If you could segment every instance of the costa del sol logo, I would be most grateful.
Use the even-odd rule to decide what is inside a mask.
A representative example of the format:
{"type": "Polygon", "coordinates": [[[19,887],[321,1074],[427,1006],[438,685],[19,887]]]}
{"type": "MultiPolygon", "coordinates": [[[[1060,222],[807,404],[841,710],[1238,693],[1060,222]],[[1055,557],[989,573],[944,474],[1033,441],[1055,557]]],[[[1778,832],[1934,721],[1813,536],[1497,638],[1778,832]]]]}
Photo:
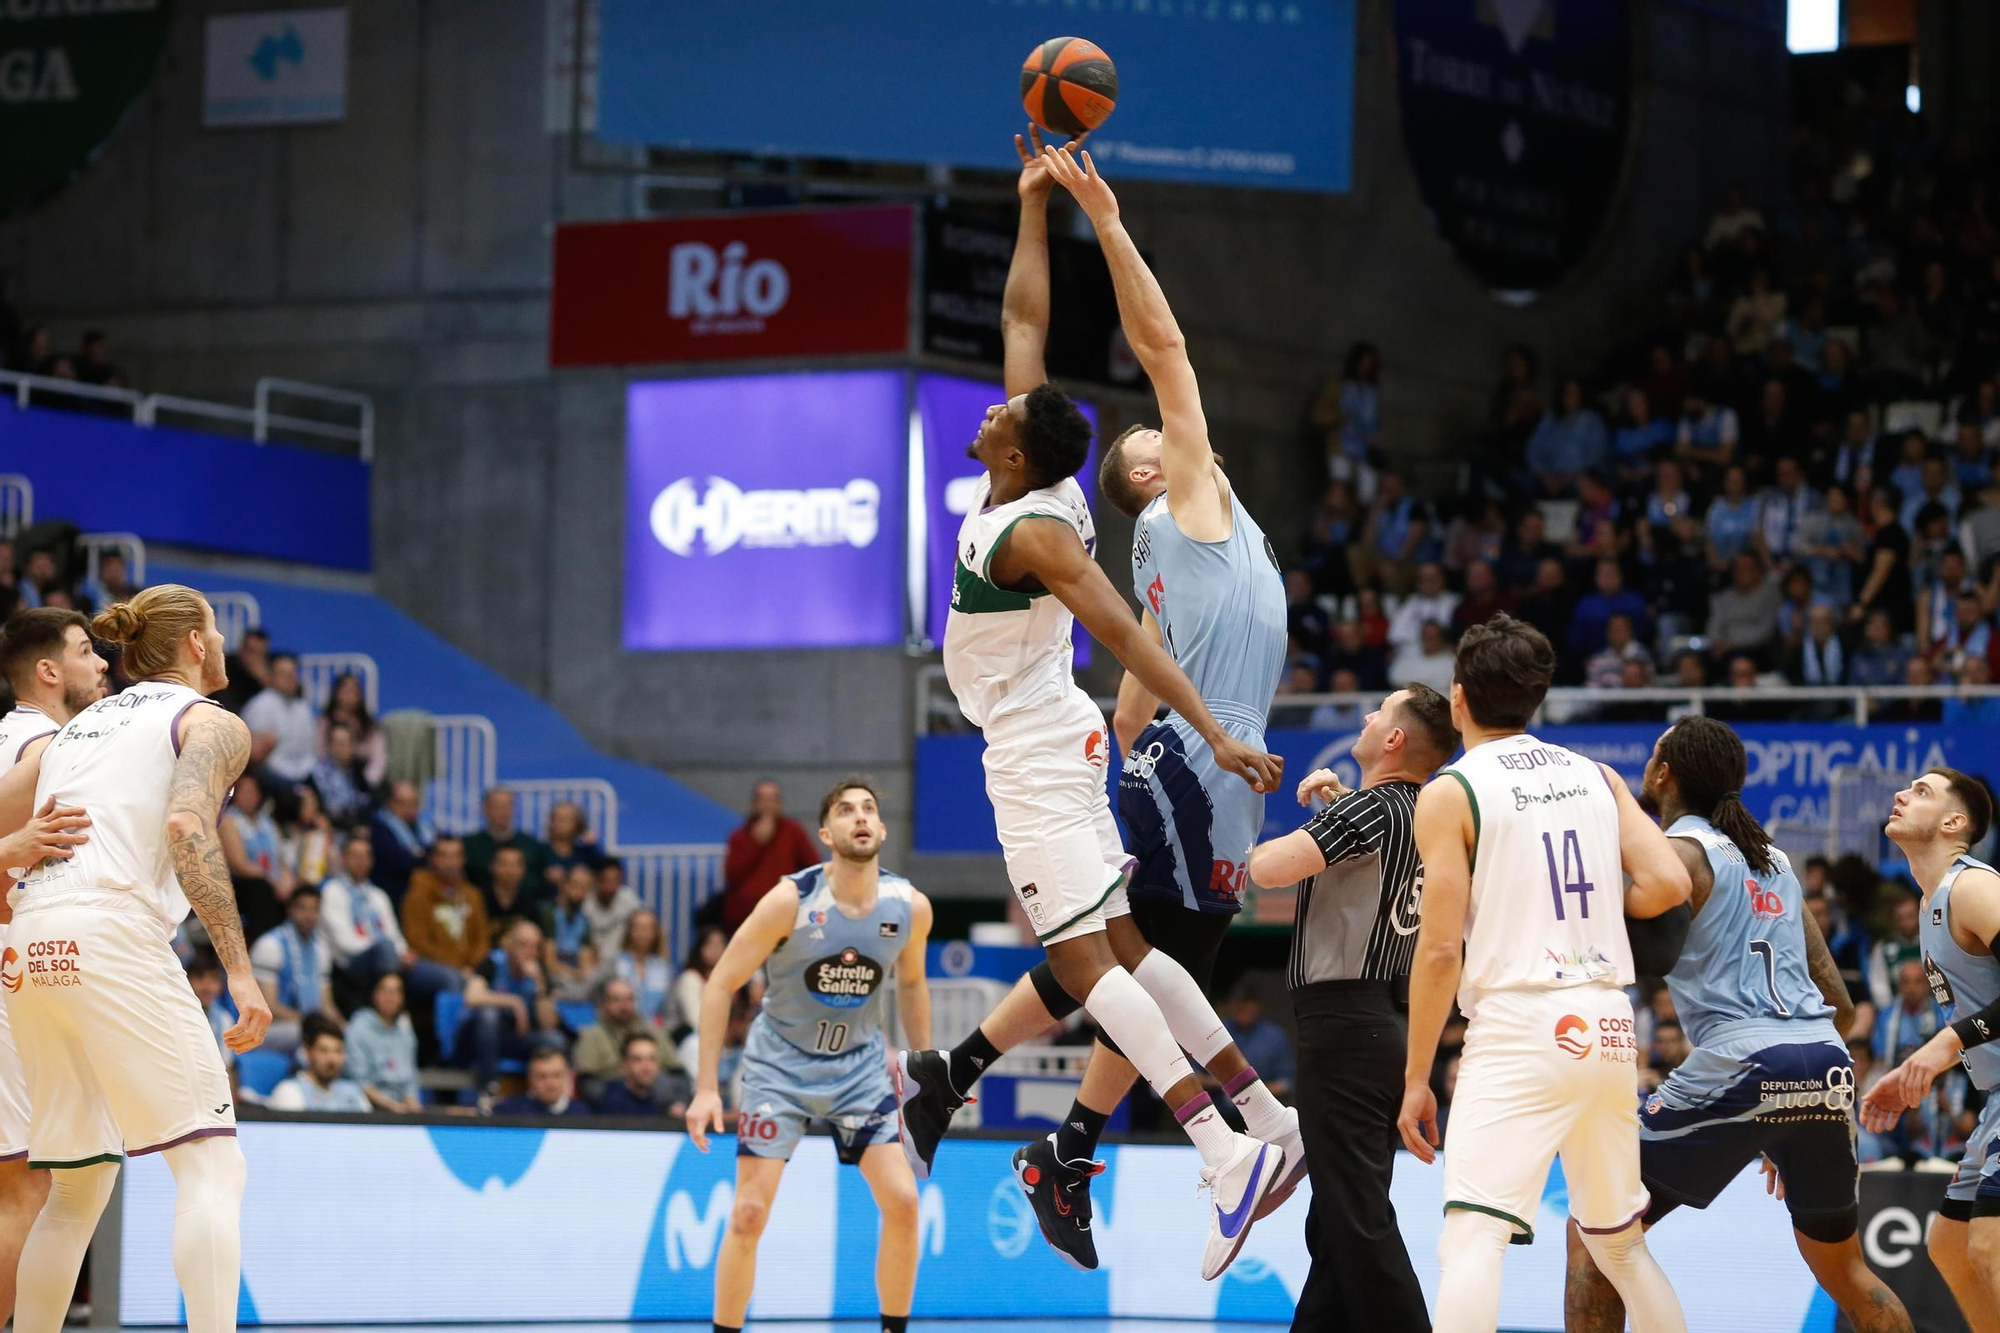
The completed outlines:
{"type": "Polygon", "coordinates": [[[0,984],[9,992],[17,992],[21,989],[22,979],[19,964],[19,955],[13,947],[7,947],[0,954],[0,984]]]}
{"type": "Polygon", "coordinates": [[[1588,1025],[1577,1015],[1565,1015],[1555,1024],[1554,1037],[1556,1045],[1566,1054],[1575,1059],[1583,1059],[1589,1055],[1591,1048],[1588,1025]]]}

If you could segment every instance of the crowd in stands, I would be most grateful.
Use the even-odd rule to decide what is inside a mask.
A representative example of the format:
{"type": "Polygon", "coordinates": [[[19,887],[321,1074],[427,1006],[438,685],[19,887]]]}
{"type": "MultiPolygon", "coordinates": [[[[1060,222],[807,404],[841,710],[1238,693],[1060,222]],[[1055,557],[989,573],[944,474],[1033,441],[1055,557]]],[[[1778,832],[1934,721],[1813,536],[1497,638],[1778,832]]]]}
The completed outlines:
{"type": "MultiPolygon", "coordinates": [[[[1483,432],[1465,442],[1449,499],[1422,499],[1390,461],[1401,443],[1380,391],[1384,353],[1358,343],[1309,412],[1311,451],[1326,480],[1287,580],[1292,638],[1284,691],[1384,689],[1390,682],[1448,680],[1451,643],[1464,628],[1502,610],[1558,627],[1559,683],[1600,687],[1989,685],[2000,656],[2000,224],[1989,179],[1943,167],[1904,116],[1859,111],[1848,121],[1802,131],[1794,196],[1767,215],[1733,189],[1667,278],[1654,319],[1595,363],[1548,376],[1531,346],[1507,349],[1483,432]]],[[[1710,707],[1737,720],[1817,714],[1815,706],[1765,699],[1710,707]]],[[[1891,716],[1934,720],[1992,708],[1972,699],[1900,705],[1891,716]]]]}

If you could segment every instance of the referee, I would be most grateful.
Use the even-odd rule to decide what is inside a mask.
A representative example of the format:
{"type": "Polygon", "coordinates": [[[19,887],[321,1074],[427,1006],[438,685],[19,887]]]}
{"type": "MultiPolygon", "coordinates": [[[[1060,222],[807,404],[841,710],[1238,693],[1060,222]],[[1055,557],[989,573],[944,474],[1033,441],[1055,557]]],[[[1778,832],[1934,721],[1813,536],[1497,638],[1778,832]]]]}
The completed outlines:
{"type": "Polygon", "coordinates": [[[1420,917],[1422,870],[1412,832],[1418,791],[1460,747],[1447,699],[1426,685],[1414,684],[1393,693],[1369,716],[1351,752],[1361,769],[1361,788],[1350,793],[1325,769],[1308,777],[1298,791],[1303,805],[1316,793],[1332,800],[1300,830],[1260,845],[1253,851],[1248,873],[1261,888],[1299,884],[1289,974],[1298,1032],[1297,1103],[1313,1189],[1305,1237],[1313,1261],[1294,1314],[1293,1333],[1337,1329],[1398,1333],[1431,1328],[1422,1293],[1399,1231],[1390,1193],[1403,1076],[1408,980],[1420,917]]]}

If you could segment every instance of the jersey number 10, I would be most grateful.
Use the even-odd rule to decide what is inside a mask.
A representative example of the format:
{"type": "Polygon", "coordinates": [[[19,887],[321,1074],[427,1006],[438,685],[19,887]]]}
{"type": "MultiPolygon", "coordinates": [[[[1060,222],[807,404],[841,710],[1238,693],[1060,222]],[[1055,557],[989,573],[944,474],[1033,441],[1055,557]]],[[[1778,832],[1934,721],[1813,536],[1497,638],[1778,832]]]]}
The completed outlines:
{"type": "Polygon", "coordinates": [[[1559,874],[1553,835],[1547,832],[1542,833],[1555,917],[1559,921],[1566,920],[1564,893],[1574,894],[1577,900],[1576,908],[1579,918],[1589,919],[1589,896],[1596,886],[1585,878],[1586,864],[1576,830],[1565,830],[1562,834],[1561,870],[1559,874]]]}
{"type": "Polygon", "coordinates": [[[839,1053],[845,1046],[849,1032],[849,1025],[845,1023],[834,1023],[824,1020],[817,1022],[815,1052],[831,1054],[839,1053]]]}

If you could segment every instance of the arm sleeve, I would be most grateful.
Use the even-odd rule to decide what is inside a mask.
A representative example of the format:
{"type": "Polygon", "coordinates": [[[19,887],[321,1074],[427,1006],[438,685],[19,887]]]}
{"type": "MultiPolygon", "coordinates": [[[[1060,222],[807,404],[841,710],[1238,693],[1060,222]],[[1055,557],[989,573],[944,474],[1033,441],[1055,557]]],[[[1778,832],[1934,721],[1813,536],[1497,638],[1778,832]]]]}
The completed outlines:
{"type": "MultiPolygon", "coordinates": [[[[1960,1017],[1950,1024],[1951,1030],[1958,1035],[1965,1050],[1985,1045],[2000,1037],[2000,998],[1977,1012],[1960,1017]]],[[[1993,941],[1989,942],[1989,949],[2000,948],[2000,935],[1996,935],[1993,941]]]]}
{"type": "Polygon", "coordinates": [[[1366,791],[1356,791],[1339,798],[1307,823],[1306,829],[1329,866],[1374,850],[1387,815],[1378,801],[1366,791]]]}

